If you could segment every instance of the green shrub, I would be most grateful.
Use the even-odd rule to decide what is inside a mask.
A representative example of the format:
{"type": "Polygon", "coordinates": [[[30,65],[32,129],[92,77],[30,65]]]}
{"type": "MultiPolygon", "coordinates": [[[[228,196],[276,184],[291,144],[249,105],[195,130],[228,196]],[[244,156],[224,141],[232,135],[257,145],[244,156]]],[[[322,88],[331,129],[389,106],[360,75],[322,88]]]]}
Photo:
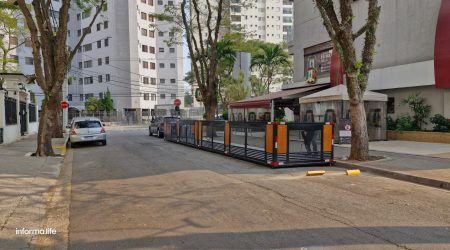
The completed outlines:
{"type": "Polygon", "coordinates": [[[396,121],[396,130],[399,131],[412,131],[417,130],[417,127],[415,126],[414,119],[408,114],[401,114],[396,121]]]}
{"type": "Polygon", "coordinates": [[[438,132],[450,132],[450,121],[448,120],[443,116],[439,114],[437,114],[430,118],[431,123],[434,124],[433,131],[438,132]]]}
{"type": "Polygon", "coordinates": [[[224,120],[228,120],[228,111],[223,111],[222,116],[224,120]]]}
{"type": "Polygon", "coordinates": [[[388,116],[387,119],[387,130],[396,130],[397,128],[397,121],[395,120],[390,116],[388,116]]]}

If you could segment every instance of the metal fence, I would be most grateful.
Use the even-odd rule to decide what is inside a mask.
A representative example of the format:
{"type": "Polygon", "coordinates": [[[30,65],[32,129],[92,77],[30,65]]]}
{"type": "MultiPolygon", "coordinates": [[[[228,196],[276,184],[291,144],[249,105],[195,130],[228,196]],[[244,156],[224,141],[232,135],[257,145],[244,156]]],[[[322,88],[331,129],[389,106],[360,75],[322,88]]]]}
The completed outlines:
{"type": "Polygon", "coordinates": [[[17,124],[18,119],[17,118],[17,100],[13,98],[9,97],[5,97],[5,101],[4,99],[5,105],[5,113],[6,125],[13,125],[17,124]]]}
{"type": "Polygon", "coordinates": [[[165,139],[169,141],[175,142],[226,155],[274,167],[285,166],[320,165],[333,163],[333,128],[331,124],[313,123],[294,123],[284,124],[280,123],[246,122],[208,121],[181,120],[175,121],[165,122],[165,139]]]}

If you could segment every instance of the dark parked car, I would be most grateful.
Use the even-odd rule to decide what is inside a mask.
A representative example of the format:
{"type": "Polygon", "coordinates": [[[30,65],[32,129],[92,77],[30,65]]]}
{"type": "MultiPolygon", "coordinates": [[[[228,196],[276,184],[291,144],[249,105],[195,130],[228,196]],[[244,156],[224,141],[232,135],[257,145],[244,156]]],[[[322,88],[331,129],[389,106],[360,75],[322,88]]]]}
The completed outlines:
{"type": "Polygon", "coordinates": [[[176,121],[180,119],[179,117],[174,117],[170,116],[172,117],[157,117],[153,119],[152,120],[149,127],[149,136],[151,136],[155,135],[160,138],[163,138],[164,136],[164,122],[167,121],[176,121]]]}

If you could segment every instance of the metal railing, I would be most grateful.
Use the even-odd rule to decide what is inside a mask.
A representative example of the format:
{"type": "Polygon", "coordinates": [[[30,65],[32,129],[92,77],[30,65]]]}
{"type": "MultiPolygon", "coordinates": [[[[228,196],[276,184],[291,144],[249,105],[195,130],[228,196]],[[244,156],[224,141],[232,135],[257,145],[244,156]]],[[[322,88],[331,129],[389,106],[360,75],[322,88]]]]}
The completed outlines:
{"type": "Polygon", "coordinates": [[[165,123],[165,140],[187,145],[249,161],[274,167],[289,166],[316,165],[328,165],[333,163],[333,128],[331,124],[315,123],[287,123],[244,122],[210,121],[178,120],[180,121],[169,121],[165,123]]]}

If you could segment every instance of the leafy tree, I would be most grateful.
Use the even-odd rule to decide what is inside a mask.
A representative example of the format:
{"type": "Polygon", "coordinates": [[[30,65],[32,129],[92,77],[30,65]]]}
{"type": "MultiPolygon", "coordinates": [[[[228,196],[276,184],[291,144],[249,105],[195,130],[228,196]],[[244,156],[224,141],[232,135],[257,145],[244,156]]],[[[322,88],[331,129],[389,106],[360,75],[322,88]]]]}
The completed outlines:
{"type": "Polygon", "coordinates": [[[101,100],[103,110],[108,111],[113,111],[114,109],[114,104],[113,100],[111,96],[111,93],[108,88],[107,91],[105,95],[101,100]]]}
{"type": "Polygon", "coordinates": [[[26,25],[30,33],[34,63],[35,75],[35,80],[43,92],[46,100],[42,109],[39,125],[37,144],[36,156],[54,156],[51,141],[52,137],[62,137],[62,131],[61,110],[59,106],[62,99],[62,88],[66,75],[68,69],[74,56],[86,37],[89,33],[96,19],[100,14],[106,4],[106,0],[77,0],[76,5],[84,12],[92,11],[94,13],[92,18],[88,25],[83,29],[84,31],[77,44],[69,50],[67,43],[69,10],[73,1],[69,0],[61,0],[61,7],[58,11],[59,15],[57,20],[49,12],[52,1],[40,0],[32,0],[30,6],[26,0],[17,0],[15,3],[17,4],[24,17],[26,25]]]}
{"type": "Polygon", "coordinates": [[[223,109],[226,110],[228,106],[229,102],[226,91],[228,84],[232,84],[234,79],[232,75],[233,73],[233,69],[236,58],[236,52],[234,49],[234,44],[232,40],[228,39],[223,39],[218,42],[217,46],[219,62],[218,69],[218,83],[217,87],[218,89],[218,95],[223,109]]]}
{"type": "Polygon", "coordinates": [[[228,107],[229,103],[232,102],[241,100],[245,99],[248,95],[249,94],[249,90],[244,84],[244,76],[243,72],[240,72],[237,78],[230,76],[223,79],[224,91],[224,98],[223,103],[224,109],[228,109],[225,107],[228,107]]]}
{"type": "Polygon", "coordinates": [[[261,96],[267,93],[268,91],[268,89],[264,82],[259,78],[253,75],[250,78],[251,88],[252,92],[254,95],[255,96],[261,96]]]}
{"type": "Polygon", "coordinates": [[[102,100],[97,99],[99,98],[94,97],[90,97],[85,103],[85,106],[86,110],[91,112],[103,110],[104,109],[103,106],[102,100]]]}
{"type": "Polygon", "coordinates": [[[322,18],[324,26],[336,49],[343,64],[349,97],[350,107],[350,114],[352,126],[352,136],[351,151],[349,159],[356,160],[367,160],[369,157],[369,140],[367,126],[366,116],[363,97],[366,90],[375,52],[376,34],[381,8],[378,4],[378,0],[368,0],[367,18],[365,24],[355,32],[353,25],[354,16],[352,4],[355,0],[339,0],[339,11],[336,11],[333,0],[314,0],[322,18]],[[361,56],[362,58],[358,59],[354,41],[359,37],[365,34],[361,56]]]}
{"type": "Polygon", "coordinates": [[[421,97],[419,93],[415,93],[402,100],[402,103],[409,106],[410,109],[413,113],[413,124],[414,128],[418,130],[422,130],[422,125],[427,124],[426,119],[430,116],[431,110],[431,106],[426,104],[425,102],[426,102],[425,98],[421,97]]]}
{"type": "Polygon", "coordinates": [[[193,96],[190,92],[186,91],[184,97],[184,102],[186,107],[188,107],[192,106],[193,102],[193,96]]]}
{"type": "Polygon", "coordinates": [[[289,56],[280,45],[268,44],[261,44],[259,50],[252,56],[251,69],[258,68],[259,75],[262,80],[267,88],[267,93],[269,93],[270,87],[276,80],[276,76],[282,72],[286,66],[290,65],[289,56]]]}
{"type": "Polygon", "coordinates": [[[17,61],[13,59],[10,59],[9,54],[14,50],[25,43],[27,36],[26,30],[23,26],[24,21],[20,11],[13,3],[7,2],[0,2],[0,30],[1,38],[0,36],[1,67],[0,72],[17,71],[17,67],[8,67],[8,64],[11,63],[17,64],[17,61]]]}

